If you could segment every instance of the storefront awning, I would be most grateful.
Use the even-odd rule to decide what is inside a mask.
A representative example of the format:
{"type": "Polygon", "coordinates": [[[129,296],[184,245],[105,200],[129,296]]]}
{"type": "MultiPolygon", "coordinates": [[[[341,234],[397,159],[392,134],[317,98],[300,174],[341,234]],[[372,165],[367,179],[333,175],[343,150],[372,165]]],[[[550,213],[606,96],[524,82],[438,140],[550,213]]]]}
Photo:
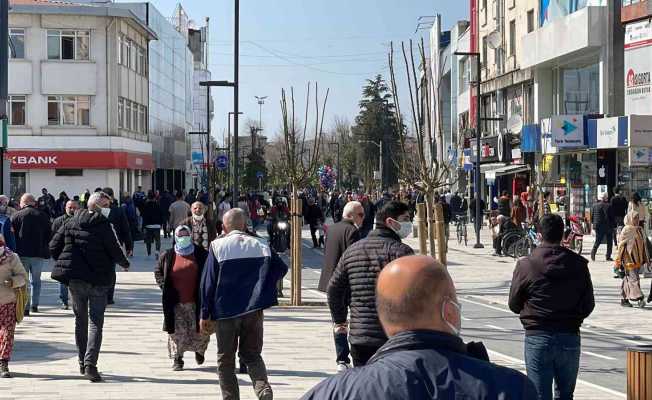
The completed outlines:
{"type": "Polygon", "coordinates": [[[495,180],[497,176],[500,176],[514,174],[529,171],[530,167],[527,165],[508,165],[500,168],[485,172],[485,178],[491,180],[495,180]]]}

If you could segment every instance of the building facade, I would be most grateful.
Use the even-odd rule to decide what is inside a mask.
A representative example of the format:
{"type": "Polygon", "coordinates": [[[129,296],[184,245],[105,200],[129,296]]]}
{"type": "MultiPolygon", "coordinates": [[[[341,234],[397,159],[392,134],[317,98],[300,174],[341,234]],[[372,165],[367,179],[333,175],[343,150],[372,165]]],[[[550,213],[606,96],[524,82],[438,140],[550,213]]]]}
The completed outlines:
{"type": "Polygon", "coordinates": [[[7,156],[11,158],[10,192],[15,199],[25,192],[39,193],[42,187],[54,193],[65,191],[70,197],[98,187],[111,186],[116,193],[131,192],[138,186],[149,187],[153,168],[152,149],[148,139],[149,89],[147,66],[147,52],[149,41],[156,39],[156,34],[128,10],[109,9],[101,5],[13,1],[9,19],[11,48],[9,66],[9,139],[7,156]],[[129,44],[123,52],[123,43],[129,44]]]}

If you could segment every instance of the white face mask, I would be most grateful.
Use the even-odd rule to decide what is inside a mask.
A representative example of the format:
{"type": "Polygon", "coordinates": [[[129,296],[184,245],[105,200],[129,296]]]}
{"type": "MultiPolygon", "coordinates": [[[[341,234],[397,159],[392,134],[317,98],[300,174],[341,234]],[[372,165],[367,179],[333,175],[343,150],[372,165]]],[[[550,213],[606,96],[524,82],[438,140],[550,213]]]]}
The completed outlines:
{"type": "Polygon", "coordinates": [[[106,218],[108,219],[111,211],[111,209],[107,207],[106,208],[102,208],[100,209],[100,213],[106,218]]]}
{"type": "Polygon", "coordinates": [[[413,229],[413,225],[411,221],[398,221],[394,220],[395,223],[400,225],[401,226],[397,229],[395,228],[390,226],[390,227],[401,239],[405,239],[406,238],[411,234],[413,229]]]}
{"type": "Polygon", "coordinates": [[[452,334],[459,337],[461,334],[462,326],[461,328],[462,312],[462,305],[447,298],[442,304],[441,313],[441,317],[444,322],[451,330],[452,334]],[[446,303],[452,304],[458,309],[459,315],[459,326],[455,326],[445,319],[445,309],[446,303]]]}

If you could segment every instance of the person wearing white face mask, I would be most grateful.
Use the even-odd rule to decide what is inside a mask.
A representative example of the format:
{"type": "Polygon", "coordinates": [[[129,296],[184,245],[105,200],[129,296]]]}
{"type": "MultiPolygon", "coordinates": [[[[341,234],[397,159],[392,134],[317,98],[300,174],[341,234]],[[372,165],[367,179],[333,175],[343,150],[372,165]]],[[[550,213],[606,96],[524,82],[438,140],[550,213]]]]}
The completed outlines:
{"type": "Polygon", "coordinates": [[[387,337],[381,326],[376,312],[375,285],[379,272],[389,263],[398,258],[414,254],[412,248],[401,241],[413,231],[408,205],[397,201],[393,201],[385,204],[376,215],[376,229],[365,238],[351,245],[343,254],[331,278],[327,289],[329,306],[333,321],[337,325],[346,325],[348,312],[350,308],[349,340],[354,367],[365,365],[371,356],[387,341],[387,337]]]}
{"type": "Polygon", "coordinates": [[[106,215],[110,212],[111,197],[102,191],[91,194],[88,203],[88,210],[79,210],[55,233],[49,244],[49,250],[53,258],[57,260],[50,277],[55,280],[68,286],[72,296],[75,319],[75,339],[78,351],[80,373],[92,382],[98,382],[102,380],[97,368],[97,363],[101,346],[105,311],[108,300],[107,294],[115,282],[115,264],[119,265],[127,272],[130,264],[118,242],[117,236],[106,215]]]}
{"type": "Polygon", "coordinates": [[[365,367],[331,377],[318,385],[304,396],[301,400],[322,400],[338,398],[350,398],[353,393],[357,400],[396,399],[536,399],[537,393],[534,385],[523,373],[490,363],[486,349],[482,343],[464,343],[459,336],[462,316],[454,284],[445,267],[429,256],[410,256],[397,259],[389,264],[380,272],[375,290],[378,316],[389,339],[371,358],[365,367]]]}
{"type": "Polygon", "coordinates": [[[217,238],[217,228],[215,222],[210,219],[206,214],[206,206],[201,202],[197,201],[192,204],[191,209],[191,216],[182,221],[181,225],[185,225],[191,228],[192,236],[191,234],[192,240],[195,246],[199,246],[208,251],[211,242],[217,238]]]}
{"type": "Polygon", "coordinates": [[[184,366],[183,356],[186,351],[194,352],[197,364],[201,365],[204,361],[204,355],[208,345],[210,337],[199,332],[199,290],[202,273],[208,253],[204,248],[193,244],[191,228],[185,225],[179,225],[174,232],[174,246],[162,254],[155,269],[155,279],[162,291],[162,303],[164,318],[164,329],[168,334],[168,349],[169,357],[174,360],[173,365],[173,371],[181,371],[184,366]]]}

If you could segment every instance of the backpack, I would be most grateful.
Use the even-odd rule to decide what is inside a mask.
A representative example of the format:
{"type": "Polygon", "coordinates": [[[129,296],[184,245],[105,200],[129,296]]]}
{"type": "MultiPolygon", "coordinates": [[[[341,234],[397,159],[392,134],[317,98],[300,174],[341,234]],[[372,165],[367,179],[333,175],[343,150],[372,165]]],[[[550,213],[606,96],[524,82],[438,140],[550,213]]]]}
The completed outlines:
{"type": "Polygon", "coordinates": [[[16,242],[12,224],[10,218],[5,215],[0,215],[0,232],[4,237],[6,246],[14,252],[16,252],[16,242]]]}

